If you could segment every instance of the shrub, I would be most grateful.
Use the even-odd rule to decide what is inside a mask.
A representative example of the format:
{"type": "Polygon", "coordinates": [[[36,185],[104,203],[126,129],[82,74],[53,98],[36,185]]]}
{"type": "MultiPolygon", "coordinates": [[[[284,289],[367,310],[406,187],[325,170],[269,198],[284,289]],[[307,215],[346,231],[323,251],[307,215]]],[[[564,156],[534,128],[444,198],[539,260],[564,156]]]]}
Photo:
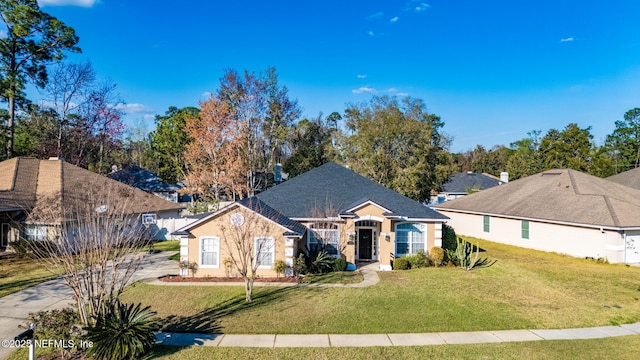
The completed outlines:
{"type": "Polygon", "coordinates": [[[106,311],[97,317],[95,326],[89,328],[86,337],[93,342],[93,346],[87,349],[87,353],[94,358],[101,360],[142,359],[143,355],[149,352],[155,343],[156,339],[154,332],[157,328],[157,322],[152,318],[156,313],[150,310],[149,306],[142,308],[140,304],[123,304],[116,300],[107,305],[106,311]]]}
{"type": "Polygon", "coordinates": [[[400,258],[395,258],[393,262],[393,269],[396,270],[406,270],[410,268],[410,265],[408,260],[404,257],[398,257],[400,258]]]}
{"type": "Polygon", "coordinates": [[[275,270],[277,274],[277,278],[279,278],[280,275],[285,273],[288,267],[288,265],[282,260],[276,260],[274,264],[274,270],[275,270]]]}
{"type": "Polygon", "coordinates": [[[442,248],[446,250],[446,249],[450,250],[455,251],[457,247],[457,236],[453,228],[452,227],[445,224],[443,224],[442,237],[442,248]]]}
{"type": "Polygon", "coordinates": [[[306,256],[304,253],[300,253],[298,257],[294,259],[293,269],[294,275],[294,276],[298,277],[307,273],[307,263],[306,256]]]}
{"type": "Polygon", "coordinates": [[[444,262],[450,263],[451,265],[455,266],[459,266],[459,261],[457,257],[456,252],[455,250],[446,249],[442,249],[444,250],[444,262]]]}
{"type": "Polygon", "coordinates": [[[308,267],[311,271],[313,273],[321,274],[333,271],[334,262],[334,258],[325,251],[323,250],[318,252],[315,258],[311,258],[311,266],[308,267]]]}
{"type": "Polygon", "coordinates": [[[435,266],[440,266],[442,263],[444,259],[444,250],[440,247],[433,247],[431,250],[429,255],[435,266]]]}
{"type": "Polygon", "coordinates": [[[345,270],[347,266],[347,262],[345,259],[341,258],[337,258],[334,262],[334,271],[345,271],[345,270]]]}
{"type": "Polygon", "coordinates": [[[410,265],[410,268],[414,269],[418,268],[422,268],[430,266],[430,261],[427,255],[422,251],[421,250],[420,252],[413,254],[405,256],[404,258],[406,258],[410,265]]]}
{"type": "Polygon", "coordinates": [[[79,325],[80,320],[76,310],[69,308],[68,308],[54,310],[42,311],[35,313],[30,313],[28,318],[30,322],[34,324],[35,328],[35,336],[40,339],[70,339],[79,335],[81,330],[79,325]]]}
{"type": "MultiPolygon", "coordinates": [[[[35,325],[34,333],[34,337],[39,340],[57,339],[71,340],[78,344],[83,330],[79,324],[80,320],[76,310],[69,308],[53,310],[36,312],[35,314],[31,312],[28,317],[29,321],[35,325]]],[[[71,358],[71,354],[78,350],[61,348],[57,351],[60,359],[71,358]]]]}

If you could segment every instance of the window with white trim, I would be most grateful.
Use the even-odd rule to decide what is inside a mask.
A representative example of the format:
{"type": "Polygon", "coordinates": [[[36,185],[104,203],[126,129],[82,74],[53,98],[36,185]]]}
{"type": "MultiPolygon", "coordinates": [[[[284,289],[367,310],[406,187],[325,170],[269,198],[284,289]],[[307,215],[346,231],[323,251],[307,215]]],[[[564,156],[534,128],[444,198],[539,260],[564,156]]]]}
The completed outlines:
{"type": "Polygon", "coordinates": [[[254,239],[255,259],[258,263],[258,268],[271,268],[274,266],[275,258],[275,241],[273,237],[257,237],[254,239]]]}
{"type": "Polygon", "coordinates": [[[309,249],[312,251],[319,251],[323,249],[330,255],[336,257],[340,256],[340,233],[339,224],[333,223],[313,223],[308,226],[312,230],[309,234],[309,249]]]}
{"type": "Polygon", "coordinates": [[[218,268],[220,263],[219,261],[220,255],[220,239],[217,237],[201,237],[200,240],[200,266],[205,267],[218,268]]]}
{"type": "Polygon", "coordinates": [[[47,226],[37,225],[27,224],[25,230],[25,238],[29,240],[45,241],[47,238],[47,226]]]}
{"type": "Polygon", "coordinates": [[[395,225],[395,240],[396,252],[395,256],[399,257],[410,254],[414,254],[420,252],[425,252],[426,246],[426,226],[422,223],[400,223],[395,225]]]}

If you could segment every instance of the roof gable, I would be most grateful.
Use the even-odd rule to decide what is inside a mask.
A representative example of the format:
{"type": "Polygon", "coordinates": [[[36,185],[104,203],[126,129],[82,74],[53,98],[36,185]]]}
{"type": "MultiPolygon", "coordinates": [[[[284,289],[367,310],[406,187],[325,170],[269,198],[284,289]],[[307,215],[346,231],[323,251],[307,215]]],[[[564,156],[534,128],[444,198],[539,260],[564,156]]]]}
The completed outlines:
{"type": "Polygon", "coordinates": [[[239,206],[243,207],[258,214],[268,220],[277,224],[284,229],[287,236],[303,236],[306,229],[306,227],[294,220],[288,218],[266,204],[256,197],[252,197],[241,200],[228,205],[195,222],[187,225],[175,231],[174,234],[183,234],[216,218],[220,215],[229,211],[239,206]]]}
{"type": "Polygon", "coordinates": [[[333,162],[329,162],[271,188],[257,195],[259,199],[289,218],[314,218],[335,216],[369,200],[390,211],[392,215],[414,218],[440,220],[449,219],[423,205],[350,170],[333,162]]]}
{"type": "Polygon", "coordinates": [[[486,190],[479,192],[435,206],[436,209],[542,220],[608,227],[640,227],[640,191],[571,169],[553,169],[486,190]]]}

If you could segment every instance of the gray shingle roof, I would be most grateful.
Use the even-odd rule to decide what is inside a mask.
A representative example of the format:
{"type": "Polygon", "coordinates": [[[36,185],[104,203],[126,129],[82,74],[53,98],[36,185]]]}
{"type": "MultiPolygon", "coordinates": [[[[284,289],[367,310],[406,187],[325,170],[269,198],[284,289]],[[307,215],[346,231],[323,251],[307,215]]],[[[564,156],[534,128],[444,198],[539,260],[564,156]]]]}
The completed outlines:
{"type": "Polygon", "coordinates": [[[307,228],[298,222],[283,215],[256,197],[251,197],[238,201],[238,203],[247,208],[284,227],[289,230],[285,235],[296,235],[303,236],[307,228]]]}
{"type": "Polygon", "coordinates": [[[335,216],[365,202],[371,201],[389,210],[389,216],[397,216],[420,219],[445,220],[449,218],[421,204],[352,171],[332,161],[321,166],[288,180],[257,195],[259,199],[285,216],[296,219],[335,216]]]}
{"type": "Polygon", "coordinates": [[[466,194],[470,188],[477,188],[481,190],[488,189],[503,184],[503,182],[496,178],[480,173],[464,172],[462,173],[457,173],[451,176],[443,185],[443,192],[455,194],[466,194]]]}
{"type": "Polygon", "coordinates": [[[640,189],[640,168],[636,168],[631,170],[630,170],[608,177],[607,180],[636,189],[640,189]]]}
{"type": "Polygon", "coordinates": [[[554,169],[514,181],[435,206],[434,209],[521,218],[536,219],[553,222],[558,222],[615,228],[640,227],[640,190],[635,189],[570,169],[554,169]]]}
{"type": "Polygon", "coordinates": [[[147,192],[168,192],[180,190],[181,186],[177,184],[170,184],[162,182],[157,174],[135,165],[130,165],[121,170],[107,174],[107,177],[137,188],[147,192]]]}

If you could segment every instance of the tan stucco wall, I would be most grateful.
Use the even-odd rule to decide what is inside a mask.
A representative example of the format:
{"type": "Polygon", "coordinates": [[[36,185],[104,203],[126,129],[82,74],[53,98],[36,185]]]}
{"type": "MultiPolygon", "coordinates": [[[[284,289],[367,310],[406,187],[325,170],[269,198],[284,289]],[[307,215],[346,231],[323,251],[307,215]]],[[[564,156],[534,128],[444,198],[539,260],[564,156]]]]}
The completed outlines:
{"type": "Polygon", "coordinates": [[[490,232],[483,232],[483,216],[440,210],[441,213],[451,218],[448,224],[453,227],[458,235],[464,235],[510,245],[544,251],[561,253],[576,257],[582,257],[605,258],[612,263],[624,262],[624,239],[622,233],[615,231],[566,225],[529,221],[529,239],[523,239],[521,235],[521,220],[490,216],[490,232]]]}
{"type": "MultiPolygon", "coordinates": [[[[224,261],[225,258],[230,257],[231,252],[231,248],[225,244],[225,237],[221,227],[225,227],[228,234],[235,230],[230,221],[231,214],[238,213],[244,214],[245,222],[242,226],[251,226],[265,230],[263,231],[250,232],[249,241],[254,241],[254,237],[273,237],[275,241],[275,260],[285,260],[285,238],[283,234],[286,230],[282,227],[257,215],[242,207],[239,206],[220,214],[216,217],[195,227],[190,230],[191,235],[188,241],[188,261],[200,264],[200,237],[212,236],[220,238],[220,245],[219,268],[209,268],[200,266],[196,274],[197,277],[209,276],[219,277],[226,276],[224,261]],[[266,227],[259,225],[255,222],[267,222],[266,227]]],[[[271,269],[266,269],[260,268],[256,271],[258,276],[271,277],[276,275],[276,272],[271,269]]],[[[296,254],[297,241],[294,241],[293,250],[294,258],[296,254]]],[[[236,276],[237,270],[233,267],[231,271],[231,276],[236,276]]],[[[227,235],[227,240],[231,241],[231,236],[227,235]]]]}

